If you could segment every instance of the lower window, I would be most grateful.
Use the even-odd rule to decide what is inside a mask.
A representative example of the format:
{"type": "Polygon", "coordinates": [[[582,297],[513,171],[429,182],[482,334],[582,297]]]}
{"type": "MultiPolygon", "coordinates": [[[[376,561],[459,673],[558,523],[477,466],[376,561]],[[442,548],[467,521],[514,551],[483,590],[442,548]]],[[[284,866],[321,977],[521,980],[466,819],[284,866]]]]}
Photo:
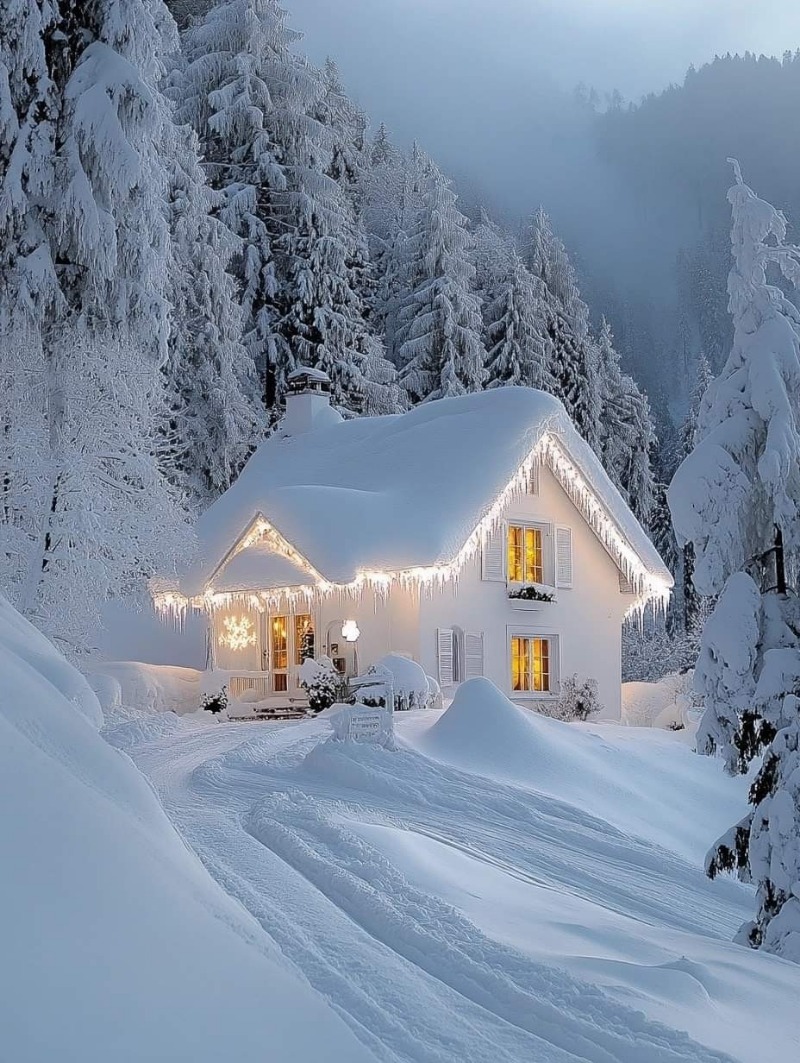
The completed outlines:
{"type": "Polygon", "coordinates": [[[512,691],[517,692],[549,693],[554,689],[553,674],[553,640],[547,637],[533,636],[513,636],[511,640],[511,679],[512,691]]]}

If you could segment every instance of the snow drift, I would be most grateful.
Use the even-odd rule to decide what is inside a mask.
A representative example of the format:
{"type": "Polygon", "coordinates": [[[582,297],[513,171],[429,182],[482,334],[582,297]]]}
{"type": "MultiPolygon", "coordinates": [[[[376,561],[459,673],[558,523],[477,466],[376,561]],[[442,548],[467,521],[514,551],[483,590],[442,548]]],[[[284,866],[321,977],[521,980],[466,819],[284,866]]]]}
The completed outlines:
{"type": "Polygon", "coordinates": [[[694,755],[688,746],[676,754],[674,738],[655,730],[632,734],[629,727],[558,722],[512,704],[488,679],[477,678],[461,684],[451,705],[428,730],[418,730],[413,742],[424,754],[462,769],[527,787],[587,810],[624,831],[632,831],[701,864],[708,844],[732,817],[743,814],[746,804],[742,786],[732,779],[718,779],[719,767],[694,755]],[[729,802],[719,802],[719,789],[729,795],[729,802]],[[703,793],[715,794],[715,801],[703,801],[703,793]],[[668,769],[664,763],[664,750],[670,750],[668,769]],[[684,773],[675,772],[678,759],[684,773]]]}
{"type": "Polygon", "coordinates": [[[212,1062],[224,1057],[239,1060],[369,1059],[357,1041],[321,998],[276,959],[277,950],[255,921],[218,889],[169,824],[149,785],[125,756],[110,747],[98,734],[101,712],[89,685],[0,597],[0,670],[4,678],[0,709],[0,850],[4,858],[0,881],[0,934],[3,976],[0,1010],[3,1058],[16,1063],[107,1063],[212,1062]]]}

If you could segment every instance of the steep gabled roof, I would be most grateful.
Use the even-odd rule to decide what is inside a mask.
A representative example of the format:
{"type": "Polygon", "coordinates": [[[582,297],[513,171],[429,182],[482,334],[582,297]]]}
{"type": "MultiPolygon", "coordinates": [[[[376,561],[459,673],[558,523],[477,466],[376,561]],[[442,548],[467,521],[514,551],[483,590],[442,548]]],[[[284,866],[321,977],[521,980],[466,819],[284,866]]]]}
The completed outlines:
{"type": "MultiPolygon", "coordinates": [[[[498,501],[519,485],[521,472],[539,460],[546,461],[622,568],[649,598],[671,584],[671,576],[648,538],[587,444],[580,438],[560,402],[546,393],[524,388],[503,388],[423,404],[402,415],[352,419],[293,438],[271,437],[259,446],[232,487],[207,510],[196,525],[202,558],[182,580],[182,593],[193,597],[215,587],[215,574],[259,518],[268,524],[270,533],[293,548],[293,564],[334,585],[353,584],[369,574],[430,570],[454,565],[483,523],[498,510],[498,501]]],[[[229,570],[224,576],[225,589],[232,589],[229,570]]]]}

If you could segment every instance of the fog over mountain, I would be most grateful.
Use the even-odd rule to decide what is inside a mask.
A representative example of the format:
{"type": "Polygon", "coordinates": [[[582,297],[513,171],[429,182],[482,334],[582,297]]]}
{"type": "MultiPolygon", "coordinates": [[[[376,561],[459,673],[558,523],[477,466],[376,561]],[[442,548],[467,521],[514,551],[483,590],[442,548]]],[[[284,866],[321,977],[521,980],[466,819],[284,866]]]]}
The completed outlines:
{"type": "MultiPolygon", "coordinates": [[[[730,52],[781,55],[800,46],[800,7],[785,0],[768,0],[756,7],[736,0],[523,0],[340,0],[286,0],[296,28],[303,32],[302,49],[316,62],[333,55],[350,91],[375,121],[384,120],[400,144],[417,139],[458,182],[465,208],[479,201],[513,226],[543,203],[579,264],[594,315],[615,312],[615,304],[648,301],[657,305],[647,330],[674,329],[675,255],[697,237],[697,212],[680,189],[660,188],[636,179],[636,165],[628,162],[626,177],[597,150],[597,119],[590,109],[576,104],[575,89],[583,85],[602,111],[616,92],[627,102],[682,82],[688,69],[730,52]]],[[[721,166],[708,193],[724,206],[728,175],[723,163],[727,154],[746,152],[746,145],[726,142],[719,147],[721,166]]],[[[650,354],[642,349],[624,352],[640,374],[650,354]]]]}

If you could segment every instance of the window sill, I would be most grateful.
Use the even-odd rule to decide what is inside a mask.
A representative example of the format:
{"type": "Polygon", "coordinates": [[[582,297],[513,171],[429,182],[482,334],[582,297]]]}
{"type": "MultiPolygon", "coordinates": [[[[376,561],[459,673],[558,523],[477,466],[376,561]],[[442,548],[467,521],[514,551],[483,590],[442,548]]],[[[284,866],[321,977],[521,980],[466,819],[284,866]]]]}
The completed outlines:
{"type": "Polygon", "coordinates": [[[555,603],[521,599],[509,598],[508,603],[511,608],[515,610],[530,612],[537,612],[555,603]]]}

